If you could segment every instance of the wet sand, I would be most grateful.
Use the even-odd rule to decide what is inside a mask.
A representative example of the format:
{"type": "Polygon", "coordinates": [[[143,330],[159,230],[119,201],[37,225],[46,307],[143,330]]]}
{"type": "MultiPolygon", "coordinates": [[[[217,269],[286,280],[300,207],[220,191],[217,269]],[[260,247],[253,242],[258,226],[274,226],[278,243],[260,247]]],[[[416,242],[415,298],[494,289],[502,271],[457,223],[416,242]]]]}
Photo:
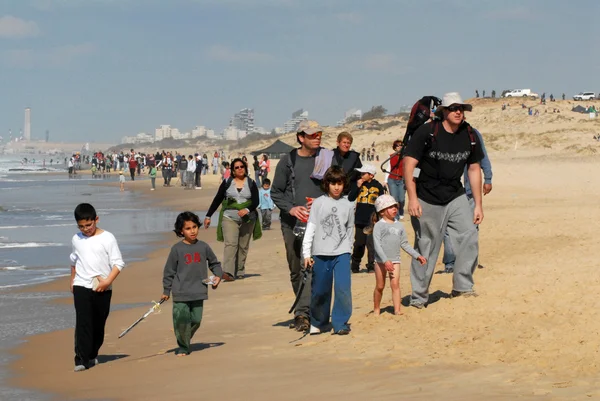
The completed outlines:
{"type": "MultiPolygon", "coordinates": [[[[600,396],[595,383],[598,372],[598,307],[600,244],[593,223],[600,215],[595,203],[600,193],[600,165],[595,158],[559,159],[517,158],[494,156],[494,191],[484,199],[485,220],[481,228],[481,263],[486,267],[476,272],[477,298],[449,299],[451,275],[435,274],[431,288],[435,301],[424,310],[405,308],[403,316],[392,316],[390,289],[384,293],[384,313],[378,318],[371,314],[374,277],[365,273],[352,276],[354,309],[350,336],[317,335],[300,339],[300,334],[288,328],[288,309],[293,299],[281,236],[277,223],[259,241],[251,243],[245,280],[222,284],[207,300],[202,325],[194,339],[194,353],[179,359],[172,354],[176,345],[172,329],[170,303],[165,304],[160,314],[152,315],[121,340],[116,336],[147,310],[148,306],[114,312],[110,315],[99,365],[83,373],[73,373],[73,329],[64,330],[31,337],[14,351],[20,358],[12,362],[13,384],[56,394],[57,399],[180,400],[208,399],[293,400],[321,397],[337,400],[464,399],[516,400],[593,399],[600,396]]],[[[148,261],[130,265],[115,282],[113,304],[147,302],[160,298],[162,271],[169,247],[178,240],[173,233],[164,235],[165,248],[149,250],[148,261]]],[[[145,191],[159,203],[177,209],[207,210],[217,185],[215,178],[209,185],[208,178],[201,191],[159,187],[150,193],[148,181],[137,181],[126,188],[145,191]]],[[[222,254],[222,244],[215,241],[215,229],[202,230],[202,239],[210,243],[219,258],[222,254]]],[[[409,294],[408,256],[403,254],[401,277],[402,295],[409,294]]],[[[61,291],[68,287],[67,279],[36,287],[35,291],[61,291]]],[[[413,237],[409,222],[406,230],[413,237]]]]}

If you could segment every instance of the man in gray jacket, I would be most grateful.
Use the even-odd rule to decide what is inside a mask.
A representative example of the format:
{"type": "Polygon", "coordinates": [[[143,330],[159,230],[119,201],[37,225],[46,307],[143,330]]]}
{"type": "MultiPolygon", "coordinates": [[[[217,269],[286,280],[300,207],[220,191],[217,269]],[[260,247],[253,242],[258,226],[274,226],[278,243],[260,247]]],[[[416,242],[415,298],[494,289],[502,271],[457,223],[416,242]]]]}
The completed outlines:
{"type": "MultiPolygon", "coordinates": [[[[301,248],[303,235],[295,235],[294,228],[298,220],[307,222],[312,201],[306,198],[317,198],[323,194],[320,188],[320,180],[310,178],[315,166],[315,161],[320,149],[322,129],[318,126],[303,122],[299,127],[297,133],[297,140],[301,147],[283,156],[277,166],[271,188],[271,198],[280,211],[281,228],[286,250],[286,256],[290,273],[290,279],[296,297],[300,288],[303,274],[301,248]]],[[[295,311],[294,328],[302,332],[308,330],[310,326],[309,316],[311,293],[311,278],[310,273],[295,311]]]]}

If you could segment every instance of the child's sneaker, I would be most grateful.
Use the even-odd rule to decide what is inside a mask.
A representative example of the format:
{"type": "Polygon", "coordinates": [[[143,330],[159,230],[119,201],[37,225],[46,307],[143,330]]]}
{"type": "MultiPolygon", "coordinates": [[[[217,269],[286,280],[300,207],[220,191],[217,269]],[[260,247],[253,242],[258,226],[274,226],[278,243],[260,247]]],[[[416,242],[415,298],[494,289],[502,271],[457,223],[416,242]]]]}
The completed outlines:
{"type": "Polygon", "coordinates": [[[321,329],[315,326],[311,325],[310,328],[309,334],[312,335],[322,334],[321,333],[321,329]]]}

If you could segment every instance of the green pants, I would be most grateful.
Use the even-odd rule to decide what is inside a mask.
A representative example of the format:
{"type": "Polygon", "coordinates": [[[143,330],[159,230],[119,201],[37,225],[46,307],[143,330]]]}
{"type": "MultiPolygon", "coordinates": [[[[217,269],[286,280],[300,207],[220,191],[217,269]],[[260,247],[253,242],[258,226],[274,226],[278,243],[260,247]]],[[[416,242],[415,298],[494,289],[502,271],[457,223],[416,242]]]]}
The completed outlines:
{"type": "Polygon", "coordinates": [[[189,355],[190,351],[190,345],[191,339],[200,326],[203,312],[203,300],[195,300],[197,301],[177,302],[173,302],[173,321],[174,331],[179,348],[176,352],[176,354],[184,353],[189,355]]]}

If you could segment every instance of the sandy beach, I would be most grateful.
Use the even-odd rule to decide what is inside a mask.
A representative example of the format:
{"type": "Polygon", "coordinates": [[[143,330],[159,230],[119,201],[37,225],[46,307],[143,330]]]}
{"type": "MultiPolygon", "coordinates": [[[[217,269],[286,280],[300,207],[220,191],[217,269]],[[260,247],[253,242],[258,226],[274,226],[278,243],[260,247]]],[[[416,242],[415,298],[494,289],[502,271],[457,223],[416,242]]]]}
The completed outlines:
{"type": "MultiPolygon", "coordinates": [[[[175,358],[170,301],[121,340],[116,336],[149,308],[149,302],[160,298],[162,271],[168,250],[177,240],[174,234],[165,234],[163,248],[150,249],[146,262],[130,264],[114,284],[113,305],[146,302],[147,306],[111,312],[99,365],[88,371],[73,374],[73,329],[33,336],[13,351],[20,357],[11,364],[13,385],[53,393],[57,399],[168,400],[302,400],[319,397],[336,400],[396,400],[400,399],[493,400],[577,400],[600,398],[595,381],[600,369],[598,362],[600,240],[593,222],[600,217],[596,199],[600,196],[600,166],[595,143],[584,142],[599,122],[586,123],[586,131],[554,133],[551,125],[527,138],[518,139],[525,126],[508,133],[490,116],[473,115],[468,121],[487,122],[491,133],[484,135],[494,170],[493,192],[484,199],[485,219],[480,231],[480,263],[486,267],[475,272],[477,298],[450,299],[451,275],[435,274],[430,290],[436,300],[425,309],[404,308],[404,316],[392,316],[390,288],[384,294],[385,309],[379,318],[372,315],[373,276],[365,273],[352,275],[353,306],[352,333],[345,337],[326,334],[304,337],[289,328],[288,309],[293,300],[281,234],[277,223],[250,247],[246,280],[223,284],[210,294],[191,356],[175,358]]],[[[148,181],[127,182],[127,190],[142,191],[160,205],[179,210],[206,210],[217,187],[216,176],[203,176],[203,190],[190,191],[159,186],[150,193],[148,181]]],[[[376,139],[383,154],[396,130],[355,140],[355,150],[376,139]]],[[[410,293],[408,255],[403,253],[401,283],[403,297],[410,293]]],[[[27,291],[62,291],[68,288],[68,280],[62,279],[27,291]]],[[[221,258],[223,245],[217,241],[214,227],[201,234],[221,258]]],[[[407,231],[412,242],[413,231],[407,220],[407,231]]]]}

